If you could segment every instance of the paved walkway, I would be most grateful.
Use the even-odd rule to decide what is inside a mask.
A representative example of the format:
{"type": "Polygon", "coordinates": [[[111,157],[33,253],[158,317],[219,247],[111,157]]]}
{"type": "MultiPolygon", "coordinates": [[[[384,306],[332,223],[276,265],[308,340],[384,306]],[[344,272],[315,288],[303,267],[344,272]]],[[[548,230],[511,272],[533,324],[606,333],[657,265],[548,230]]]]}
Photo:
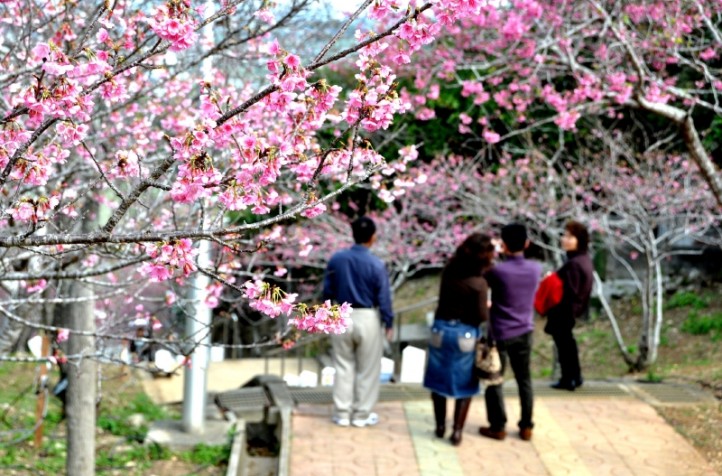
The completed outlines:
{"type": "MultiPolygon", "coordinates": [[[[657,414],[652,405],[683,405],[702,401],[705,397],[692,387],[672,384],[653,385],[616,381],[585,382],[585,387],[576,392],[559,392],[548,389],[548,382],[535,382],[535,427],[532,442],[521,441],[515,429],[519,408],[513,381],[505,384],[509,436],[502,442],[487,439],[477,435],[478,427],[487,423],[483,398],[473,399],[461,447],[452,447],[448,441],[435,438],[432,432],[434,426],[431,403],[425,390],[417,386],[406,387],[392,384],[382,387],[382,402],[376,407],[382,421],[376,426],[369,428],[343,428],[331,424],[330,387],[317,389],[322,394],[301,401],[312,401],[321,403],[299,403],[294,410],[292,434],[291,476],[344,476],[348,475],[429,476],[563,475],[718,476],[698,452],[657,414]]],[[[237,388],[251,376],[267,371],[257,362],[232,361],[212,364],[209,373],[209,390],[219,392],[237,388]]],[[[182,399],[183,373],[167,379],[143,379],[145,390],[160,404],[182,399]]],[[[453,402],[449,401],[448,416],[453,415],[453,402]]]]}
{"type": "MultiPolygon", "coordinates": [[[[487,423],[483,398],[474,399],[467,422],[462,444],[458,447],[433,436],[433,415],[430,401],[383,402],[376,407],[382,421],[377,426],[368,428],[338,427],[330,422],[332,405],[300,404],[295,410],[293,420],[293,439],[290,467],[292,476],[307,476],[381,475],[385,476],[528,475],[561,475],[718,476],[698,452],[657,414],[648,403],[633,396],[600,397],[596,396],[574,398],[565,392],[559,396],[541,396],[535,400],[535,427],[532,442],[520,441],[517,431],[510,431],[505,441],[490,440],[477,435],[478,427],[487,423]]],[[[515,392],[509,391],[506,398],[509,423],[518,421],[518,398],[507,396],[515,392]]],[[[453,415],[453,406],[450,400],[447,415],[453,415]]],[[[515,430],[513,423],[506,429],[515,430]]]]}

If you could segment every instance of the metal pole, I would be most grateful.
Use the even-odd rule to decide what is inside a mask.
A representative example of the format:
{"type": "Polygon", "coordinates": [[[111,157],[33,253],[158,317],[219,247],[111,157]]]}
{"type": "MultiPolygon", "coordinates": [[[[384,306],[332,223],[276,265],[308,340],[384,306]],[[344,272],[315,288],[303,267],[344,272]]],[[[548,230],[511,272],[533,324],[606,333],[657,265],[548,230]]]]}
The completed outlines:
{"type": "MultiPolygon", "coordinates": [[[[207,288],[211,280],[201,272],[197,272],[194,281],[193,295],[195,316],[188,316],[186,320],[186,334],[197,344],[190,358],[190,365],[185,368],[184,373],[183,416],[183,428],[186,433],[203,433],[204,429],[207,391],[207,370],[210,359],[210,329],[212,316],[211,311],[206,304],[207,288]]],[[[199,252],[197,261],[199,268],[209,268],[211,264],[210,242],[204,240],[199,243],[199,252]]],[[[209,54],[203,61],[201,67],[204,80],[212,83],[212,60],[209,54]]],[[[204,36],[208,43],[213,43],[213,22],[205,26],[204,36]]],[[[213,1],[207,0],[205,6],[205,15],[209,14],[213,7],[213,1]]],[[[200,226],[201,230],[205,224],[201,222],[200,226]]]]}
{"type": "Polygon", "coordinates": [[[394,369],[395,375],[400,375],[401,369],[401,338],[402,318],[403,312],[399,311],[396,314],[397,319],[396,328],[395,350],[394,363],[394,369]]]}
{"type": "MultiPolygon", "coordinates": [[[[207,369],[209,364],[211,311],[205,303],[207,295],[207,287],[210,283],[209,277],[198,271],[194,280],[193,296],[195,313],[186,319],[186,333],[197,345],[190,357],[190,365],[185,368],[184,373],[183,428],[186,433],[203,433],[204,429],[205,418],[207,379],[207,369]]],[[[209,267],[211,262],[209,241],[200,241],[198,260],[198,267],[209,267]]]]}
{"type": "MultiPolygon", "coordinates": [[[[46,400],[47,392],[47,386],[48,362],[41,362],[39,372],[39,387],[38,397],[36,403],[36,421],[39,422],[35,430],[34,441],[34,446],[36,451],[41,449],[43,436],[43,421],[42,421],[45,408],[47,404],[46,400]]],[[[49,355],[50,343],[49,337],[44,335],[42,338],[41,351],[41,356],[46,357],[49,355]]]]}

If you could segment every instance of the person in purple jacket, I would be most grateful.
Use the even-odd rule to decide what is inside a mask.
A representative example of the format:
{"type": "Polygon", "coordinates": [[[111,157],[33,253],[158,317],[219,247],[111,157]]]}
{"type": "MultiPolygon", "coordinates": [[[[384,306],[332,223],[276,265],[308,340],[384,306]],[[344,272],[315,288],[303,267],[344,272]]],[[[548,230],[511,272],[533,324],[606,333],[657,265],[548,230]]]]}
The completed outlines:
{"type": "MultiPolygon", "coordinates": [[[[531,380],[530,361],[534,325],[533,320],[533,302],[535,293],[541,278],[542,269],[540,264],[524,258],[524,251],[529,245],[526,229],[523,224],[513,223],[503,227],[501,231],[505,259],[484,274],[490,289],[492,305],[490,310],[489,325],[489,337],[496,342],[502,364],[501,373],[505,372],[508,360],[511,365],[518,388],[521,410],[521,418],[518,423],[520,439],[529,441],[532,436],[533,393],[531,380]]],[[[505,427],[507,420],[503,397],[502,385],[492,385],[485,388],[485,400],[489,426],[479,428],[479,433],[483,436],[502,441],[506,436],[505,427]]]]}

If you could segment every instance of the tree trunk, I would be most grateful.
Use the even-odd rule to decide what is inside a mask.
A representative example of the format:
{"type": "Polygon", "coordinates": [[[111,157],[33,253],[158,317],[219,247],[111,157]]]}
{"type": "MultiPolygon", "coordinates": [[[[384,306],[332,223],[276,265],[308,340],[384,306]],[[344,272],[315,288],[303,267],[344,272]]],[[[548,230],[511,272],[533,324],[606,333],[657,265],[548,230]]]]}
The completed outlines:
{"type": "MultiPolygon", "coordinates": [[[[70,332],[67,344],[67,352],[69,356],[81,356],[72,359],[66,364],[68,383],[66,395],[67,455],[66,462],[66,471],[68,475],[79,476],[95,476],[95,442],[97,387],[97,362],[94,356],[96,349],[96,340],[94,336],[70,332]]],[[[69,300],[57,308],[57,315],[68,329],[88,333],[96,333],[94,289],[91,284],[78,280],[65,283],[69,300]]],[[[90,202],[83,205],[84,217],[82,224],[83,231],[89,231],[94,225],[97,219],[98,208],[97,203],[90,202]]]]}
{"type": "MultiPolygon", "coordinates": [[[[22,323],[3,316],[0,319],[0,354],[14,353],[25,349],[27,341],[35,330],[30,328],[22,323]]],[[[44,322],[43,315],[48,305],[33,303],[27,303],[19,306],[14,312],[28,321],[32,323],[44,322]]],[[[11,281],[5,283],[6,290],[12,295],[19,297],[25,297],[26,293],[19,285],[19,281],[11,281]]],[[[39,271],[38,266],[37,259],[33,258],[25,269],[26,271],[35,272],[39,271]]]]}
{"type": "Polygon", "coordinates": [[[603,287],[603,283],[598,273],[594,270],[593,274],[594,280],[597,286],[600,301],[610,321],[617,344],[620,351],[626,364],[630,367],[634,366],[635,363],[632,355],[628,352],[615,315],[609,303],[604,295],[603,287]]]}
{"type": "Polygon", "coordinates": [[[656,293],[655,304],[655,316],[654,329],[651,349],[649,359],[649,366],[655,363],[657,359],[659,346],[661,339],[661,331],[663,323],[663,304],[664,294],[663,277],[661,263],[659,259],[656,259],[654,268],[656,285],[655,289],[656,293]]]}
{"type": "Polygon", "coordinates": [[[24,329],[24,324],[10,319],[6,317],[0,317],[0,354],[6,354],[10,352],[14,349],[24,329]]]}
{"type": "Polygon", "coordinates": [[[691,157],[698,167],[708,185],[718,204],[722,207],[722,176],[704,147],[691,114],[679,108],[666,104],[656,103],[649,101],[640,94],[636,98],[639,105],[644,109],[671,120],[679,124],[685,144],[691,157]]]}
{"type": "Polygon", "coordinates": [[[642,297],[642,329],[639,342],[639,355],[635,370],[641,371],[647,369],[651,363],[651,359],[654,352],[653,347],[654,325],[655,321],[652,315],[652,302],[654,294],[652,290],[654,279],[653,258],[648,251],[646,255],[647,264],[642,297]]]}
{"type": "MultiPolygon", "coordinates": [[[[67,449],[66,470],[68,475],[79,476],[93,476],[95,472],[95,431],[96,421],[97,365],[94,358],[83,357],[68,363],[68,385],[66,401],[67,419],[67,449]]],[[[95,332],[94,307],[94,300],[86,298],[92,297],[92,289],[86,284],[76,280],[70,284],[70,297],[87,299],[64,305],[65,321],[70,329],[95,332]]],[[[92,355],[95,350],[95,337],[71,333],[68,342],[68,355],[92,355]]]]}

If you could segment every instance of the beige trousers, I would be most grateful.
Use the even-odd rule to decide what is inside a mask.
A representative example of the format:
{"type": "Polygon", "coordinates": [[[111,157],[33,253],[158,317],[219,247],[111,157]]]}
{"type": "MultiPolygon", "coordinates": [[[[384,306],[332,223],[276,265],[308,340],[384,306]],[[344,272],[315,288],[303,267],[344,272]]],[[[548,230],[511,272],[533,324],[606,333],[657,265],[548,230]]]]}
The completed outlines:
{"type": "Polygon", "coordinates": [[[356,309],[351,313],[349,329],[343,334],[331,336],[335,373],[333,393],[334,407],[334,416],[337,418],[366,419],[378,400],[380,385],[380,364],[383,346],[382,341],[383,337],[378,310],[373,309],[356,309]]]}

